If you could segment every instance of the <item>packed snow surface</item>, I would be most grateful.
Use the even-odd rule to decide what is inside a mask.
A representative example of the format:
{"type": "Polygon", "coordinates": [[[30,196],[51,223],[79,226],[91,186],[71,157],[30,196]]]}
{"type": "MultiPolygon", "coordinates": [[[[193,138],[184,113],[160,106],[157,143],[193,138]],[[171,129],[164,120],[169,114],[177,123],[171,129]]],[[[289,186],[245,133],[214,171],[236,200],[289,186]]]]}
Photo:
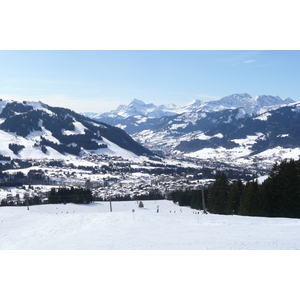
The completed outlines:
{"type": "Polygon", "coordinates": [[[143,201],[144,208],[139,208],[137,201],[112,202],[112,212],[110,212],[110,202],[97,202],[85,205],[67,204],[50,204],[26,207],[0,207],[0,248],[9,250],[18,249],[26,250],[43,249],[53,250],[58,249],[80,249],[85,250],[89,249],[108,250],[112,249],[121,250],[205,250],[231,250],[235,249],[252,250],[256,249],[267,250],[300,249],[300,219],[253,217],[205,214],[187,207],[180,207],[169,200],[158,200],[156,201],[143,201]]]}

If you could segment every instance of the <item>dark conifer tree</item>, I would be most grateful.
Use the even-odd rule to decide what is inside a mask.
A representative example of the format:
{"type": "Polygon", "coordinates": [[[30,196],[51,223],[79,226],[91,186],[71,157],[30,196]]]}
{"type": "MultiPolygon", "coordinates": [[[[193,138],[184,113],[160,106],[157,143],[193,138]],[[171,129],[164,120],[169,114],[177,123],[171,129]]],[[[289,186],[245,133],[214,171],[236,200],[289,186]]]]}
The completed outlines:
{"type": "Polygon", "coordinates": [[[280,171],[280,165],[276,162],[273,166],[269,174],[268,178],[264,181],[263,186],[264,184],[264,193],[266,204],[267,215],[271,217],[279,216],[278,215],[279,210],[280,212],[280,181],[278,176],[280,171]]]}
{"type": "Polygon", "coordinates": [[[258,202],[258,185],[257,181],[248,181],[244,189],[240,206],[240,212],[239,212],[241,215],[252,216],[258,215],[258,210],[257,206],[258,202]]]}
{"type": "Polygon", "coordinates": [[[212,213],[221,214],[227,214],[228,212],[228,201],[229,183],[227,177],[224,172],[223,174],[217,174],[215,177],[215,181],[213,185],[211,186],[210,191],[208,202],[208,211],[212,213]]]}
{"type": "Polygon", "coordinates": [[[230,214],[237,214],[239,213],[241,198],[242,200],[242,195],[244,187],[242,182],[239,178],[238,181],[237,181],[230,185],[229,195],[228,196],[228,200],[227,213],[230,214]]]}
{"type": "Polygon", "coordinates": [[[280,172],[280,177],[282,182],[281,191],[282,191],[281,196],[280,203],[282,207],[283,214],[288,217],[300,217],[300,212],[299,207],[300,203],[299,199],[300,195],[300,189],[299,170],[294,160],[290,160],[289,164],[285,161],[282,162],[280,172]]]}
{"type": "Polygon", "coordinates": [[[48,200],[50,204],[58,203],[57,202],[57,196],[55,190],[55,188],[51,188],[50,192],[48,196],[48,200]]]}
{"type": "Polygon", "coordinates": [[[285,160],[279,164],[275,164],[272,169],[267,180],[263,183],[263,187],[265,191],[265,195],[267,198],[267,215],[275,217],[300,217],[300,180],[299,161],[295,163],[294,159],[289,161],[285,160]]]}

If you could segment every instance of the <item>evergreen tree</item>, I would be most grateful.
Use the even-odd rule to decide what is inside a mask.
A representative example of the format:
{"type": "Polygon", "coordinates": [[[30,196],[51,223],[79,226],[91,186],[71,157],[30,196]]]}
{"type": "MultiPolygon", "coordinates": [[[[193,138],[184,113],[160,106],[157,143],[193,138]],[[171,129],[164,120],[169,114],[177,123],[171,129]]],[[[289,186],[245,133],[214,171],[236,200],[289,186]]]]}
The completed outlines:
{"type": "Polygon", "coordinates": [[[242,215],[252,216],[259,215],[258,212],[259,211],[258,206],[258,191],[259,187],[257,181],[248,181],[243,191],[242,198],[240,206],[240,212],[238,212],[242,215]]]}
{"type": "Polygon", "coordinates": [[[284,159],[280,164],[276,163],[273,167],[271,171],[267,180],[263,183],[263,187],[265,194],[267,205],[267,215],[274,217],[300,217],[300,174],[299,167],[300,161],[296,162],[293,160],[288,161],[284,159]]]}
{"type": "Polygon", "coordinates": [[[227,177],[224,172],[221,174],[217,174],[215,178],[215,182],[213,184],[210,189],[210,193],[208,201],[208,208],[209,212],[219,214],[227,214],[228,212],[227,205],[228,207],[228,201],[229,183],[227,177]]]}
{"type": "Polygon", "coordinates": [[[57,198],[55,190],[55,188],[51,188],[50,192],[48,196],[48,201],[50,204],[54,204],[57,203],[57,198]]]}
{"type": "Polygon", "coordinates": [[[280,170],[280,166],[277,162],[273,165],[272,169],[269,174],[268,178],[264,181],[263,186],[264,184],[264,194],[266,198],[266,205],[267,215],[273,217],[278,216],[278,213],[280,209],[280,195],[279,197],[280,192],[279,189],[280,185],[280,181],[278,175],[280,170]]]}
{"type": "Polygon", "coordinates": [[[63,204],[70,203],[78,203],[76,204],[83,203],[87,204],[95,200],[94,199],[91,190],[87,189],[79,188],[74,188],[72,187],[71,189],[63,188],[61,188],[56,192],[54,188],[52,188],[49,194],[48,199],[49,203],[65,203],[63,204]]]}
{"type": "Polygon", "coordinates": [[[191,196],[190,207],[198,210],[203,209],[202,204],[202,190],[195,190],[191,191],[191,196]]]}
{"type": "Polygon", "coordinates": [[[258,216],[268,216],[268,210],[267,195],[266,190],[264,185],[263,184],[258,186],[258,204],[257,202],[258,208],[258,216]]]}
{"type": "Polygon", "coordinates": [[[279,173],[281,184],[281,200],[280,198],[281,209],[284,215],[288,217],[300,217],[300,208],[299,210],[300,200],[299,198],[300,194],[300,190],[299,169],[296,164],[294,160],[289,160],[291,162],[283,161],[280,166],[280,175],[279,173]]]}
{"type": "Polygon", "coordinates": [[[242,182],[239,178],[238,180],[229,186],[230,187],[229,191],[228,200],[227,213],[230,214],[237,214],[239,213],[241,198],[242,200],[242,195],[244,187],[242,182]]]}
{"type": "Polygon", "coordinates": [[[178,203],[180,207],[181,206],[190,206],[191,204],[191,192],[189,191],[185,191],[179,190],[181,191],[175,191],[171,193],[171,197],[172,197],[174,203],[178,203]]]}

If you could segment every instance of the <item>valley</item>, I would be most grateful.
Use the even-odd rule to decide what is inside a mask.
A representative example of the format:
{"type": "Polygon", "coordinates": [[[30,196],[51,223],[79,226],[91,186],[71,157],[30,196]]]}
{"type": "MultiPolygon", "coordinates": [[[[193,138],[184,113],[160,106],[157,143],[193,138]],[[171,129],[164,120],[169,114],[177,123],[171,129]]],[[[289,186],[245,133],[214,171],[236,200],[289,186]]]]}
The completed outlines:
{"type": "Polygon", "coordinates": [[[49,106],[41,102],[0,101],[0,137],[1,141],[0,158],[0,201],[8,205],[24,205],[27,200],[34,204],[47,203],[47,198],[51,188],[74,187],[91,189],[96,200],[124,200],[160,198],[168,198],[172,191],[199,189],[212,183],[217,173],[223,172],[232,180],[240,178],[245,182],[251,179],[266,177],[275,162],[285,159],[300,159],[299,121],[300,115],[299,102],[272,96],[262,96],[252,97],[247,94],[235,94],[216,101],[207,102],[196,100],[181,107],[170,105],[157,106],[135,99],[128,106],[122,105],[117,110],[103,114],[79,114],[68,109],[49,106]],[[126,133],[126,127],[131,134],[126,133]]]}

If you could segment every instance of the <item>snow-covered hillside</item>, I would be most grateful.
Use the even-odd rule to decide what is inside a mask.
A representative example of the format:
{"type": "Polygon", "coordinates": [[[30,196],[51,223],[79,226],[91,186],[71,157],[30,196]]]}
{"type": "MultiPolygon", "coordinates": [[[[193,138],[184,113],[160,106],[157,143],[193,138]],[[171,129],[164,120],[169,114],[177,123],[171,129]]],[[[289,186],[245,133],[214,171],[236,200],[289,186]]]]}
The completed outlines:
{"type": "Polygon", "coordinates": [[[1,143],[0,154],[8,159],[27,159],[31,158],[42,159],[63,159],[70,156],[84,156],[93,153],[117,156],[119,155],[132,156],[137,156],[147,154],[151,154],[151,152],[137,143],[127,134],[122,130],[113,126],[92,120],[68,109],[57,107],[52,107],[40,102],[29,102],[5,101],[0,99],[0,135],[1,143]]]}
{"type": "Polygon", "coordinates": [[[104,250],[117,249],[132,250],[136,249],[161,250],[189,249],[193,250],[208,249],[230,250],[237,249],[251,250],[256,249],[269,250],[300,249],[300,219],[251,217],[216,215],[211,214],[205,215],[187,207],[180,207],[168,200],[159,200],[155,201],[143,201],[144,208],[138,208],[138,201],[112,202],[112,213],[109,202],[96,202],[88,205],[62,204],[31,206],[29,211],[24,207],[1,207],[0,212],[0,249],[95,249],[104,250]]]}

